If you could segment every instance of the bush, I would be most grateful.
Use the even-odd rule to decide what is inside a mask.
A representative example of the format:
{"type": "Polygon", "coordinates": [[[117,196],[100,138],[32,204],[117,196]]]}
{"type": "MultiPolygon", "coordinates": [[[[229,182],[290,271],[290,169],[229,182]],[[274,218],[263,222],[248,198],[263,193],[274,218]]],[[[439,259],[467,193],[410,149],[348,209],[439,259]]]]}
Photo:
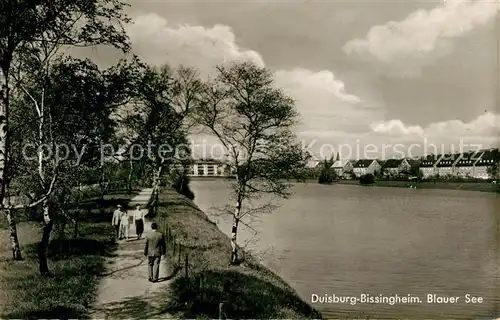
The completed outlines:
{"type": "Polygon", "coordinates": [[[189,178],[185,172],[177,171],[173,172],[172,186],[178,193],[183,195],[192,200],[196,197],[195,196],[189,186],[190,179],[189,178]]]}
{"type": "Polygon", "coordinates": [[[334,180],[334,174],[332,174],[332,171],[334,170],[323,169],[325,170],[322,170],[319,176],[318,181],[321,184],[329,184],[333,182],[334,180]]]}
{"type": "Polygon", "coordinates": [[[331,167],[332,163],[333,165],[333,160],[328,161],[328,160],[323,161],[323,166],[319,175],[318,182],[318,183],[323,184],[330,184],[337,179],[336,172],[331,167]]]}
{"type": "Polygon", "coordinates": [[[365,185],[371,184],[375,183],[375,178],[373,174],[365,174],[360,177],[360,184],[365,185]]]}

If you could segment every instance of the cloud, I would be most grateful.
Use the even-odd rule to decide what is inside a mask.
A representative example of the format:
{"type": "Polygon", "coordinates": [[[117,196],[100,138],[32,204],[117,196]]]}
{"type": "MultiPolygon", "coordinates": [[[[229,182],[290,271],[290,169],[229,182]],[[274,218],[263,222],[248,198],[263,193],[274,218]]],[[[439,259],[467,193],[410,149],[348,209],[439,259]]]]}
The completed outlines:
{"type": "Polygon", "coordinates": [[[133,24],[127,28],[135,53],[140,55],[146,61],[153,64],[194,65],[202,72],[209,72],[215,65],[230,61],[249,61],[264,67],[264,62],[261,56],[255,51],[242,48],[236,44],[235,36],[231,28],[225,25],[215,25],[210,28],[199,26],[182,25],[175,27],[168,25],[167,20],[155,14],[146,14],[136,18],[133,24]]]}
{"type": "Polygon", "coordinates": [[[319,91],[332,95],[345,102],[355,103],[362,102],[360,98],[354,95],[346,93],[344,83],[337,79],[333,73],[325,70],[317,72],[314,72],[310,70],[301,68],[296,68],[289,71],[281,70],[277,71],[275,74],[277,81],[286,84],[290,87],[301,87],[302,89],[310,91],[310,94],[313,95],[319,91]]]}
{"type": "Polygon", "coordinates": [[[413,137],[424,137],[436,139],[453,137],[456,138],[472,139],[476,138],[495,139],[500,137],[500,115],[488,112],[469,122],[465,122],[458,120],[454,120],[432,123],[425,127],[418,126],[406,125],[401,120],[392,120],[384,122],[374,123],[371,127],[373,132],[380,135],[396,137],[408,136],[413,137]]]}
{"type": "Polygon", "coordinates": [[[325,136],[330,135],[333,139],[335,131],[350,132],[359,132],[366,131],[371,122],[381,116],[378,108],[369,106],[369,104],[356,95],[347,92],[343,82],[335,77],[333,73],[327,70],[317,71],[317,72],[301,68],[296,68],[289,70],[276,70],[275,75],[276,85],[285,89],[286,92],[296,100],[296,105],[300,113],[300,117],[302,121],[298,129],[300,133],[305,132],[314,132],[319,136],[325,136]]]}
{"type": "Polygon", "coordinates": [[[444,4],[429,11],[425,10],[419,10],[412,13],[401,21],[390,21],[383,25],[373,26],[363,39],[354,39],[346,43],[342,49],[349,55],[355,56],[372,63],[378,68],[394,76],[416,76],[421,73],[422,67],[432,65],[436,60],[445,56],[453,51],[453,39],[464,36],[476,28],[491,22],[495,17],[500,7],[497,1],[485,0],[474,1],[466,0],[447,0],[444,4]]]}
{"type": "Polygon", "coordinates": [[[400,120],[392,120],[383,123],[373,124],[371,129],[375,132],[392,136],[410,135],[416,135],[423,136],[424,132],[423,128],[419,126],[407,126],[400,120]]]}
{"type": "MultiPolygon", "coordinates": [[[[251,61],[260,66],[265,66],[264,58],[257,52],[243,47],[237,43],[235,35],[230,27],[225,25],[216,25],[209,27],[185,25],[177,26],[170,25],[166,19],[155,14],[148,14],[137,17],[132,25],[127,30],[130,36],[134,52],[147,62],[153,64],[162,64],[167,63],[173,66],[184,65],[196,67],[203,74],[212,72],[215,65],[233,61],[251,61]]],[[[374,108],[367,108],[367,103],[363,102],[361,98],[347,91],[343,82],[328,70],[314,71],[302,68],[296,68],[288,70],[274,70],[275,80],[277,86],[284,89],[296,100],[296,104],[302,120],[299,131],[314,131],[320,135],[328,134],[332,129],[339,130],[345,130],[366,131],[370,123],[375,119],[374,108]]]]}

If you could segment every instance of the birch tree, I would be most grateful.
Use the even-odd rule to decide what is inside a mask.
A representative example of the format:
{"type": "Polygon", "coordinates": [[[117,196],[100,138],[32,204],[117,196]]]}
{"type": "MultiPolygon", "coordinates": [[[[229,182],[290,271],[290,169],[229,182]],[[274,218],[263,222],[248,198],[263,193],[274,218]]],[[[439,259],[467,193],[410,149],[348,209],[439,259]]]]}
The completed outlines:
{"type": "Polygon", "coordinates": [[[250,63],[236,63],[229,67],[217,66],[218,76],[206,85],[198,108],[197,117],[198,122],[207,128],[220,142],[227,153],[229,165],[237,177],[232,189],[235,206],[232,216],[231,244],[232,248],[231,263],[239,263],[237,239],[239,225],[248,223],[241,219],[273,210],[274,206],[266,202],[256,207],[251,206],[251,202],[260,198],[266,194],[286,198],[291,196],[289,178],[299,176],[306,164],[307,156],[292,131],[299,115],[295,109],[294,100],[274,85],[273,76],[268,69],[258,67],[250,63]]]}
{"type": "MultiPolygon", "coordinates": [[[[22,259],[18,241],[16,225],[10,205],[4,202],[6,192],[11,178],[9,168],[12,163],[10,159],[11,132],[9,127],[11,98],[12,91],[16,84],[12,77],[14,73],[21,74],[26,60],[32,53],[36,54],[39,48],[58,48],[62,46],[89,46],[102,44],[109,45],[127,51],[129,47],[126,34],[121,23],[128,22],[128,18],[122,13],[127,3],[117,0],[0,0],[0,157],[0,206],[9,222],[10,234],[14,259],[18,260],[22,259]]],[[[34,202],[42,202],[47,199],[39,199],[34,202]]]]}
{"type": "Polygon", "coordinates": [[[41,203],[44,224],[43,233],[39,246],[40,271],[43,275],[49,273],[46,256],[51,233],[53,229],[55,212],[51,211],[50,203],[54,191],[59,189],[58,196],[65,194],[62,198],[68,198],[72,189],[77,189],[81,178],[90,171],[83,167],[96,167],[100,162],[100,141],[107,141],[113,136],[115,124],[110,117],[115,108],[127,102],[127,95],[121,93],[127,90],[128,72],[129,64],[122,63],[115,67],[102,71],[94,64],[88,60],[65,58],[52,65],[47,75],[43,74],[38,80],[25,87],[23,97],[13,105],[14,117],[23,128],[21,137],[24,151],[28,150],[20,160],[24,168],[24,174],[14,178],[24,178],[31,183],[20,184],[26,194],[35,194],[42,199],[33,203],[41,203]],[[64,183],[59,185],[58,181],[62,176],[64,183]],[[27,123],[22,119],[29,119],[27,123]]]}

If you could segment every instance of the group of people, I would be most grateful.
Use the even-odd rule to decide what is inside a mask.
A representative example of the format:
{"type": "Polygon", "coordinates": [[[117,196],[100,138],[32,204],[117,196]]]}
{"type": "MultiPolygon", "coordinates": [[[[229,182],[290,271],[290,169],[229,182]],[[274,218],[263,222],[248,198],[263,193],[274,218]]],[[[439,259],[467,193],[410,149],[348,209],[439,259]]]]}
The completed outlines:
{"type": "Polygon", "coordinates": [[[129,239],[130,235],[130,228],[133,223],[135,223],[136,233],[137,239],[141,239],[142,235],[144,231],[144,210],[142,210],[141,206],[137,205],[135,210],[130,214],[126,211],[122,205],[118,205],[116,210],[114,212],[112,220],[112,224],[115,228],[116,232],[116,237],[121,240],[124,239],[129,239]]]}
{"type": "MultiPolygon", "coordinates": [[[[148,277],[150,282],[159,282],[159,268],[161,259],[166,253],[166,244],[164,235],[158,228],[157,223],[153,222],[151,225],[152,232],[146,235],[146,240],[144,250],[144,256],[148,257],[148,277]]],[[[139,204],[136,206],[136,210],[131,214],[126,211],[122,205],[118,205],[113,215],[112,224],[115,228],[117,238],[121,240],[129,238],[130,228],[131,224],[135,222],[136,232],[138,240],[141,239],[144,229],[144,211],[139,204]]]]}

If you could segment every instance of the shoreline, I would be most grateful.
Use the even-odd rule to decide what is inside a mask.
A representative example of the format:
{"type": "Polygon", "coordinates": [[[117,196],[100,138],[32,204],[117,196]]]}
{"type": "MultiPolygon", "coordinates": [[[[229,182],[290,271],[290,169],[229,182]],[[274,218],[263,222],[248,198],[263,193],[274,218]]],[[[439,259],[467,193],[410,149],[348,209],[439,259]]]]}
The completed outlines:
{"type": "MultiPolygon", "coordinates": [[[[412,183],[408,181],[395,181],[380,180],[374,182],[376,183],[366,186],[379,187],[404,188],[409,188],[411,185],[416,187],[416,189],[429,189],[452,190],[468,191],[483,192],[492,192],[494,193],[499,192],[498,186],[490,183],[484,182],[460,182],[426,181],[416,182],[412,183]]],[[[360,185],[358,180],[342,180],[331,184],[356,185],[360,185]]]]}
{"type": "MultiPolygon", "coordinates": [[[[500,193],[500,187],[494,184],[486,182],[466,181],[458,182],[460,181],[426,181],[414,182],[395,180],[376,180],[374,184],[368,185],[360,185],[359,180],[339,180],[328,185],[353,185],[367,187],[379,187],[402,188],[409,188],[411,185],[416,186],[416,189],[429,189],[452,190],[470,191],[481,192],[500,193]]],[[[225,177],[190,177],[190,181],[214,181],[221,180],[234,181],[225,177]]],[[[308,179],[302,182],[300,181],[291,181],[291,183],[304,184],[311,184],[318,183],[317,179],[308,179]]]]}

